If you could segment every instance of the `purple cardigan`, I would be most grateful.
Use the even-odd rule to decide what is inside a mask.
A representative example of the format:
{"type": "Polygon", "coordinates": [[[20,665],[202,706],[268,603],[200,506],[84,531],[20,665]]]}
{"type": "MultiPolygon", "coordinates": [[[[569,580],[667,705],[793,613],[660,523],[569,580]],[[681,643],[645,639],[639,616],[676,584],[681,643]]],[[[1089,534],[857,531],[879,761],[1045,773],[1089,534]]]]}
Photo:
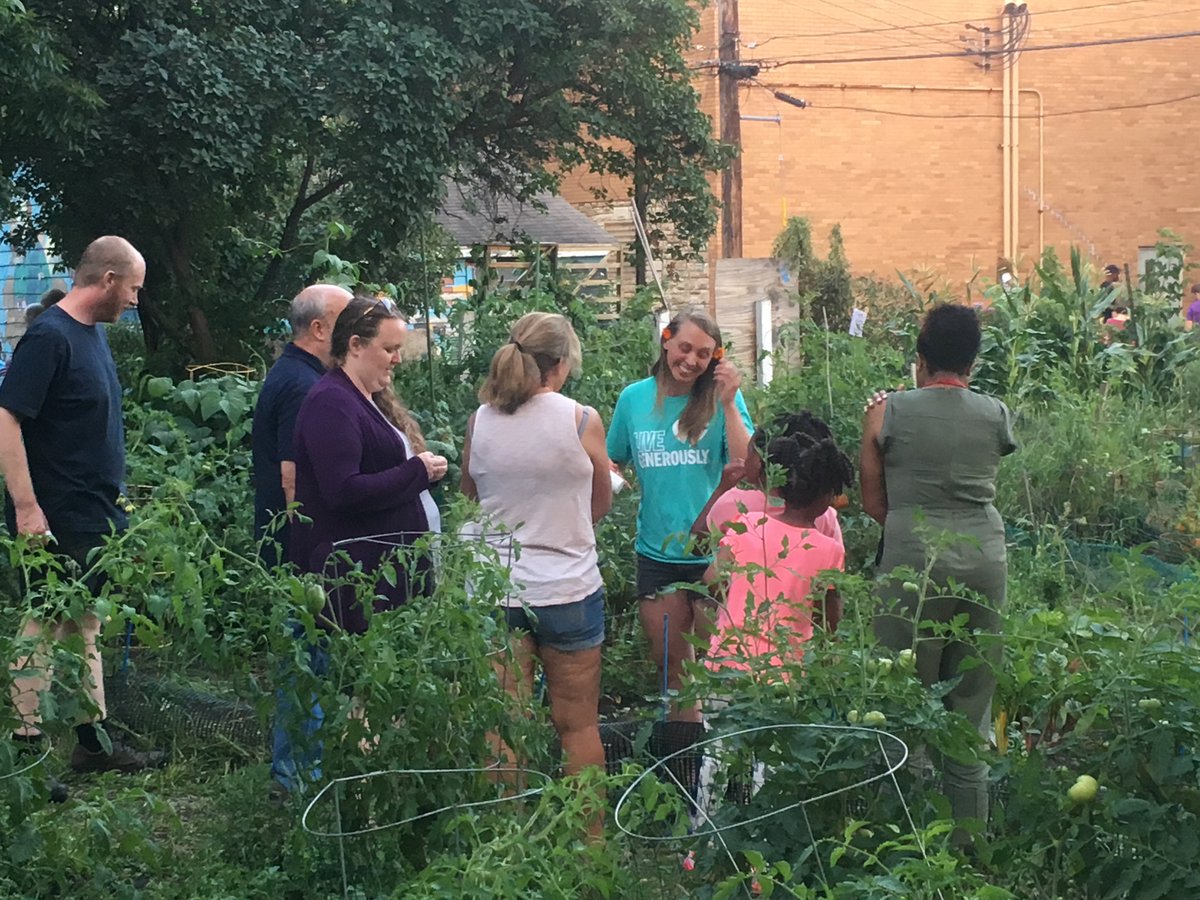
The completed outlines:
{"type": "MultiPolygon", "coordinates": [[[[410,541],[429,530],[419,494],[430,486],[423,461],[408,457],[398,434],[341,369],[333,369],[322,377],[306,396],[297,417],[293,445],[296,470],[296,497],[302,514],[312,522],[292,524],[289,558],[302,571],[328,575],[327,562],[335,542],[356,537],[385,534],[406,534],[410,541]]],[[[346,592],[334,592],[324,614],[355,634],[366,630],[367,622],[360,605],[346,592]]],[[[376,601],[375,610],[393,608],[407,601],[414,576],[423,578],[429,565],[422,563],[411,573],[398,572],[396,587],[381,579],[376,589],[385,599],[376,601]]],[[[376,567],[388,547],[373,543],[356,543],[343,548],[368,571],[376,567]]]]}

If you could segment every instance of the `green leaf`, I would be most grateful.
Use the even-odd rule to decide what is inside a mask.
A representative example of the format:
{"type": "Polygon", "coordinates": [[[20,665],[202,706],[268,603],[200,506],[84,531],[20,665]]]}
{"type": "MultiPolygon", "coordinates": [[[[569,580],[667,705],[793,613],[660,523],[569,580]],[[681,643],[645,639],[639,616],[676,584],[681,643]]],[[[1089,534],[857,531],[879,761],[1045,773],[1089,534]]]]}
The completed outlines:
{"type": "Polygon", "coordinates": [[[169,378],[161,377],[147,379],[146,386],[147,395],[152,399],[160,399],[168,395],[174,388],[174,382],[169,378]]]}
{"type": "Polygon", "coordinates": [[[223,400],[220,394],[213,391],[207,391],[202,396],[200,400],[200,407],[199,411],[202,420],[207,422],[210,419],[220,410],[223,400]]]}

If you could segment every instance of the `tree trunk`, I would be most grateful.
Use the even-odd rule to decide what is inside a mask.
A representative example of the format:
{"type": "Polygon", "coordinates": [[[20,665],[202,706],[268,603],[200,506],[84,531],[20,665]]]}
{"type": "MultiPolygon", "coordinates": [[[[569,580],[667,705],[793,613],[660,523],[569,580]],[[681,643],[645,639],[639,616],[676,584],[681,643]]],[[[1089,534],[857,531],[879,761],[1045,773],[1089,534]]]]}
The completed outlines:
{"type": "Polygon", "coordinates": [[[204,363],[216,362],[216,350],[208,320],[203,310],[193,304],[189,309],[189,318],[192,335],[193,354],[197,362],[204,363]]]}
{"type": "Polygon", "coordinates": [[[144,291],[139,301],[138,315],[147,356],[156,353],[161,345],[162,331],[155,317],[155,304],[144,291]]]}
{"type": "Polygon", "coordinates": [[[296,193],[295,198],[281,230],[276,253],[270,259],[251,302],[260,306],[273,298],[286,255],[297,247],[303,214],[315,204],[331,196],[346,185],[345,178],[333,178],[322,187],[310,194],[309,190],[315,169],[315,159],[310,151],[296,193]]]}

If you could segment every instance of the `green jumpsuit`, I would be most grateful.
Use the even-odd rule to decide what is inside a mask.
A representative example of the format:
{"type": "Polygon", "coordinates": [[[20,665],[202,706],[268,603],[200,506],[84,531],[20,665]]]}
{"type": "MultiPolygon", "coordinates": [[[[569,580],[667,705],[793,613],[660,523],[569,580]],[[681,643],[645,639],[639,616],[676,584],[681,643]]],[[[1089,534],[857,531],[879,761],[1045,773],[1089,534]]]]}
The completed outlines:
{"type": "MultiPolygon", "coordinates": [[[[1016,449],[1009,410],[1001,401],[963,388],[930,387],[889,396],[878,441],[883,454],[888,512],[885,520],[880,589],[883,607],[874,624],[879,641],[895,650],[914,646],[918,673],[926,686],[963,675],[961,680],[944,698],[945,707],[965,715],[983,736],[987,736],[995,678],[993,668],[1000,661],[1001,608],[1005,600],[1007,568],[1004,523],[992,503],[1000,458],[1016,449]],[[904,591],[899,580],[885,575],[903,565],[923,573],[927,564],[927,544],[934,555],[931,583],[944,587],[950,579],[987,598],[986,605],[928,590],[919,611],[917,594],[904,591]],[[978,641],[938,635],[936,627],[917,630],[916,621],[945,623],[964,613],[967,617],[966,631],[995,635],[978,641]],[[981,653],[988,662],[959,673],[961,661],[981,653]],[[965,536],[965,540],[938,536],[946,532],[965,536]]],[[[942,759],[944,787],[955,817],[988,821],[988,767],[975,759],[960,761],[942,759]]]]}

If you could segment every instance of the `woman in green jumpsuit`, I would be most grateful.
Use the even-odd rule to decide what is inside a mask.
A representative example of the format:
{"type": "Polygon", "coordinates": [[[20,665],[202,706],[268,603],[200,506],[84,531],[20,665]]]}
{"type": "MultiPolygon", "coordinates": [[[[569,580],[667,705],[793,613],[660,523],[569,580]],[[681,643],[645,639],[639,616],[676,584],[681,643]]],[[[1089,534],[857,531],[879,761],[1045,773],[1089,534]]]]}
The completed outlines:
{"type": "MultiPolygon", "coordinates": [[[[894,649],[914,647],[918,674],[926,685],[962,677],[942,700],[948,709],[961,713],[986,737],[1000,651],[1001,609],[1005,599],[1007,569],[1004,524],[993,504],[996,474],[1001,458],[1015,449],[1009,409],[999,400],[969,390],[968,381],[982,338],[977,312],[965,306],[942,304],[927,313],[918,339],[917,390],[891,394],[866,413],[862,450],[862,486],[864,509],[884,526],[880,592],[884,607],[874,622],[879,642],[894,649]],[[939,594],[939,590],[905,591],[899,579],[886,576],[900,566],[924,572],[931,557],[930,582],[943,587],[952,580],[985,599],[981,602],[939,594]],[[966,627],[951,636],[937,626],[965,613],[966,627]],[[964,660],[982,656],[986,664],[960,668],[964,660]],[[933,624],[918,629],[918,621],[933,624]],[[973,634],[993,636],[974,640],[973,634]]],[[[955,818],[988,819],[988,765],[976,759],[942,760],[944,788],[955,818]]]]}

